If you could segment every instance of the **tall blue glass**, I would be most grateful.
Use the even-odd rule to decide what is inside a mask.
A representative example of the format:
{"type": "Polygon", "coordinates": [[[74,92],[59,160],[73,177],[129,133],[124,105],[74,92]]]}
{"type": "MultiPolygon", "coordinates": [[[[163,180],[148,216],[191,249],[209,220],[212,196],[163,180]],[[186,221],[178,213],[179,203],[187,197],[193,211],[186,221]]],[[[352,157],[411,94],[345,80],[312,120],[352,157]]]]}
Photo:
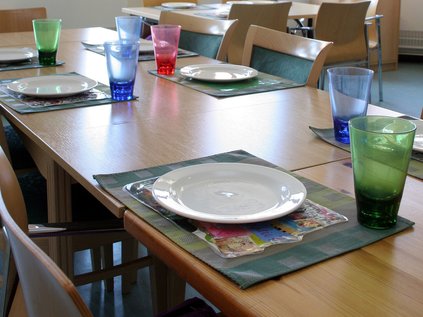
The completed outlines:
{"type": "Polygon", "coordinates": [[[110,85],[112,99],[122,101],[134,99],[133,98],[134,83],[135,81],[138,61],[139,47],[140,42],[124,41],[120,41],[116,42],[105,42],[104,46],[107,63],[107,67],[110,85]]]}
{"type": "Polygon", "coordinates": [[[331,102],[335,139],[341,143],[350,144],[348,121],[353,118],[366,115],[370,94],[373,75],[373,71],[365,68],[349,67],[336,67],[328,69],[330,102],[331,102]]]}
{"type": "Polygon", "coordinates": [[[142,18],[139,16],[119,16],[115,18],[116,27],[119,38],[119,40],[136,41],[140,41],[142,22],[142,18]]]}

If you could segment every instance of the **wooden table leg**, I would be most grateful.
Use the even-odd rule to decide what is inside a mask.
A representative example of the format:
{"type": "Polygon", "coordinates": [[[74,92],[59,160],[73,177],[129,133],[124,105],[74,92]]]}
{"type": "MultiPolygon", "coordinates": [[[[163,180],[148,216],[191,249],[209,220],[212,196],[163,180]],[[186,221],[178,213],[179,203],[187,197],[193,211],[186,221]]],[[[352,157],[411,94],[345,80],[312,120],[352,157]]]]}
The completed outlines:
{"type": "Polygon", "coordinates": [[[186,283],[174,271],[170,269],[159,259],[152,254],[153,264],[150,268],[150,275],[153,310],[154,315],[160,312],[165,311],[184,301],[185,297],[185,289],[186,283]]]}
{"type": "MultiPolygon", "coordinates": [[[[63,222],[72,221],[71,190],[71,178],[55,161],[50,158],[46,158],[47,162],[46,178],[47,182],[47,193],[48,215],[48,222],[63,222]]],[[[69,277],[73,277],[73,257],[69,255],[69,250],[71,250],[71,242],[69,237],[59,237],[49,239],[49,255],[69,277]]]]}

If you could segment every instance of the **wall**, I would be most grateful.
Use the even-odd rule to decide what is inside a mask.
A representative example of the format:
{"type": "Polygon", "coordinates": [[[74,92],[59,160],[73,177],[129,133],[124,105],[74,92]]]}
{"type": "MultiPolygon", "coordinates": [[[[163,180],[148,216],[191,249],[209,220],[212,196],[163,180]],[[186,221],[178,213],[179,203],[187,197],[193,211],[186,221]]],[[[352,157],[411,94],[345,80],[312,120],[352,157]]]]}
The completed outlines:
{"type": "Polygon", "coordinates": [[[422,16],[423,8],[423,4],[422,0],[401,0],[401,8],[400,25],[400,29],[402,30],[419,31],[423,31],[423,21],[422,16]]]}
{"type": "Polygon", "coordinates": [[[11,8],[34,7],[46,7],[47,9],[48,17],[57,18],[61,18],[63,21],[63,28],[72,28],[93,26],[114,27],[114,17],[118,15],[122,15],[121,10],[122,7],[140,6],[142,0],[0,0],[0,8],[5,9],[11,8]]]}

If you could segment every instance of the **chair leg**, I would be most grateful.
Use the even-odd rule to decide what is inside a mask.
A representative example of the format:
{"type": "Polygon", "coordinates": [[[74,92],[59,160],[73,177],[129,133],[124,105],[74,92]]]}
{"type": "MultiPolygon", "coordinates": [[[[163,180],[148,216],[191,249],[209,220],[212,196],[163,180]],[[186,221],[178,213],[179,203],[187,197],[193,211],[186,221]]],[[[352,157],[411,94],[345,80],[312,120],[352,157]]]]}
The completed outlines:
{"type": "Polygon", "coordinates": [[[379,101],[382,102],[383,100],[383,89],[382,84],[383,86],[382,79],[382,51],[381,32],[381,23],[380,18],[377,18],[376,21],[377,38],[378,42],[377,52],[378,54],[378,76],[379,96],[379,101]]]}
{"type": "Polygon", "coordinates": [[[100,248],[92,248],[91,250],[90,248],[90,253],[92,266],[92,270],[100,270],[101,266],[101,253],[100,248]]]}
{"type": "MultiPolygon", "coordinates": [[[[122,263],[128,262],[134,260],[138,258],[138,242],[134,239],[129,239],[122,241],[121,250],[122,263]]],[[[122,294],[126,294],[130,292],[131,284],[136,283],[137,279],[137,270],[132,270],[122,275],[122,294]]]]}
{"type": "MultiPolygon", "coordinates": [[[[103,269],[105,269],[113,267],[113,244],[108,244],[101,247],[103,251],[103,269]]],[[[114,287],[114,281],[113,277],[111,278],[106,279],[106,290],[109,292],[113,291],[114,287]]]]}
{"type": "Polygon", "coordinates": [[[324,90],[325,82],[325,74],[326,70],[327,69],[323,68],[320,74],[320,77],[318,83],[318,88],[322,90],[324,90]]]}

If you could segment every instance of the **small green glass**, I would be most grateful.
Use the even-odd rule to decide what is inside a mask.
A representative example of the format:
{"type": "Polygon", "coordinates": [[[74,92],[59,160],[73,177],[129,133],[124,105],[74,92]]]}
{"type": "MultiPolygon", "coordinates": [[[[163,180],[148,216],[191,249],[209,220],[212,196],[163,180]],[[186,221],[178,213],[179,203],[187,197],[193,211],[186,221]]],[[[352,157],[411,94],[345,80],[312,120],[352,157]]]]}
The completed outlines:
{"type": "Polygon", "coordinates": [[[378,116],[365,116],[351,119],[349,123],[354,180],[355,193],[357,209],[358,222],[367,227],[375,229],[386,229],[395,225],[397,221],[397,216],[402,196],[415,135],[416,125],[410,121],[401,118],[378,116]]]}
{"type": "Polygon", "coordinates": [[[56,65],[56,56],[58,48],[59,38],[60,40],[61,25],[62,19],[36,19],[31,22],[33,22],[33,28],[35,41],[38,52],[39,65],[43,65],[48,66],[56,65]]]}

